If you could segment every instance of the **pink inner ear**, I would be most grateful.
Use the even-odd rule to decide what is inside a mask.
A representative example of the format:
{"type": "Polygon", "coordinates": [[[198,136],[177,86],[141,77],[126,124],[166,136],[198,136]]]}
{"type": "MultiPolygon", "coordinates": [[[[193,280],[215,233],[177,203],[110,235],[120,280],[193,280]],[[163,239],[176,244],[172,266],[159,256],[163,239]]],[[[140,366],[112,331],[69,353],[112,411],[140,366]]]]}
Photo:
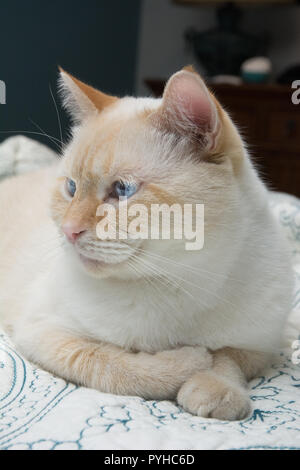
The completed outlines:
{"type": "MultiPolygon", "coordinates": [[[[187,124],[191,124],[197,128],[199,133],[212,132],[215,127],[215,112],[214,105],[209,96],[204,84],[200,80],[197,76],[191,73],[183,72],[172,78],[167,91],[168,108],[170,113],[175,113],[177,119],[181,119],[182,121],[188,120],[187,124]]],[[[184,121],[180,124],[184,126],[184,121]]]]}

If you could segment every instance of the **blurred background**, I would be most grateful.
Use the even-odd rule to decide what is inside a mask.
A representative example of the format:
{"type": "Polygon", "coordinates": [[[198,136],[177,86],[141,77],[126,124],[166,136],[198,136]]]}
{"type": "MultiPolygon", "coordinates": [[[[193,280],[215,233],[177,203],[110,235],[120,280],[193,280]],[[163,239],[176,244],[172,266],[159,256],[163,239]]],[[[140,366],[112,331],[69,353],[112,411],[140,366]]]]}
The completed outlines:
{"type": "Polygon", "coordinates": [[[59,126],[53,97],[58,104],[65,140],[69,122],[60,106],[56,90],[57,70],[58,64],[79,78],[107,92],[121,96],[127,94],[160,96],[167,78],[185,65],[192,64],[207,80],[212,90],[230,112],[246,138],[253,158],[271,188],[300,195],[300,106],[292,103],[292,83],[300,78],[300,4],[292,0],[238,0],[229,3],[219,0],[56,0],[47,3],[37,0],[2,0],[0,4],[1,27],[0,32],[0,80],[6,84],[6,104],[0,104],[0,142],[12,134],[37,132],[31,136],[55,148],[55,142],[47,138],[44,133],[60,139],[59,126]]]}

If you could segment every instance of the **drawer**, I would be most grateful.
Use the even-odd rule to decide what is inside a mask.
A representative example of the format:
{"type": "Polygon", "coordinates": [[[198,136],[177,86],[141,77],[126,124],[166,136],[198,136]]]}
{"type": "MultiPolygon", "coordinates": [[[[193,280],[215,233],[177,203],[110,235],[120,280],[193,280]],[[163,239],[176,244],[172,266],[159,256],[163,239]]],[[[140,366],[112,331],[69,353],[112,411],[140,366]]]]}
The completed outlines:
{"type": "Polygon", "coordinates": [[[270,142],[277,142],[281,147],[296,148],[298,147],[300,152],[300,110],[293,112],[278,111],[270,112],[267,117],[266,128],[266,139],[270,142]]]}
{"type": "Polygon", "coordinates": [[[259,148],[256,155],[252,158],[257,167],[259,172],[270,189],[293,194],[298,197],[300,197],[300,184],[299,180],[300,170],[300,162],[299,153],[279,151],[276,149],[259,148]]]}

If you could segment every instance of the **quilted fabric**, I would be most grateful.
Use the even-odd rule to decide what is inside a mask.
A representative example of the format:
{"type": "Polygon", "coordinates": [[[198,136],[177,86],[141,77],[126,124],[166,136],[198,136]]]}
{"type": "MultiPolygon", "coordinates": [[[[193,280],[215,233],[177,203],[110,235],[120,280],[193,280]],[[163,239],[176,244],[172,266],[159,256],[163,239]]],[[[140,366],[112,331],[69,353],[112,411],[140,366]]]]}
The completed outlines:
{"type": "Polygon", "coordinates": [[[0,449],[190,449],[300,449],[300,366],[291,362],[293,351],[290,344],[300,337],[300,202],[295,198],[286,195],[270,193],[270,204],[291,243],[295,273],[295,290],[294,303],[286,333],[284,348],[276,363],[261,376],[251,382],[250,391],[252,402],[252,414],[242,422],[223,422],[195,417],[185,412],[172,402],[147,401],[134,397],[123,397],[106,394],[73,385],[38,368],[26,361],[12,344],[4,332],[0,332],[0,449]]]}
{"type": "Polygon", "coordinates": [[[22,135],[18,135],[9,138],[0,144],[0,181],[8,176],[13,176],[22,173],[26,173],[38,169],[51,163],[58,157],[50,148],[22,135]]]}

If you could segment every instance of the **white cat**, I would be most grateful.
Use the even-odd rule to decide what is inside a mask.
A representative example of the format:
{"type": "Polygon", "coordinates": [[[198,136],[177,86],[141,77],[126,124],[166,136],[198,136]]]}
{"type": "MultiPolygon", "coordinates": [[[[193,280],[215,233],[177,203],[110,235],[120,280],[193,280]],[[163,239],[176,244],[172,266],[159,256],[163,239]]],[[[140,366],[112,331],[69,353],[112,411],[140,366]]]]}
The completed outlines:
{"type": "Polygon", "coordinates": [[[121,394],[134,394],[153,399],[176,399],[185,409],[200,416],[224,419],[242,419],[250,411],[245,382],[258,373],[278,346],[290,304],[293,283],[288,253],[279,228],[269,210],[267,191],[252,165],[240,135],[231,120],[197,74],[192,69],[184,69],[171,77],[161,100],[125,97],[120,99],[103,94],[61,70],[61,79],[66,105],[74,119],[73,136],[60,163],[48,169],[5,181],[0,186],[0,309],[2,321],[25,356],[45,368],[69,380],[104,391],[121,394]],[[117,207],[120,195],[128,196],[128,204],[141,203],[149,207],[153,204],[205,204],[205,247],[199,251],[186,251],[184,240],[101,240],[96,236],[97,208],[107,202],[117,207]]]}

